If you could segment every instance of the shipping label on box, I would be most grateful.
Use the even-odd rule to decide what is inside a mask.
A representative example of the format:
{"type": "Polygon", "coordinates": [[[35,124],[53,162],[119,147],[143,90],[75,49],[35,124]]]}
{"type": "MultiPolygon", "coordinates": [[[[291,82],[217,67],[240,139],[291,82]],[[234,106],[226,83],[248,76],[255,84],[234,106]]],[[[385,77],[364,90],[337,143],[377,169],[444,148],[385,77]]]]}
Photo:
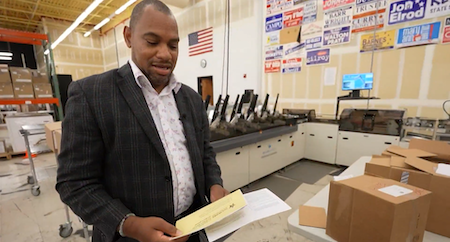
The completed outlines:
{"type": "Polygon", "coordinates": [[[36,98],[52,98],[53,96],[52,88],[51,84],[47,83],[36,83],[38,84],[33,84],[34,90],[34,94],[36,98]]]}
{"type": "Polygon", "coordinates": [[[32,83],[32,76],[31,71],[27,68],[14,67],[10,67],[11,77],[13,83],[32,83]]]}
{"type": "Polygon", "coordinates": [[[14,92],[15,98],[19,98],[23,99],[24,98],[28,98],[32,99],[34,98],[34,94],[33,85],[30,83],[24,83],[22,84],[18,83],[14,83],[14,92]]]}

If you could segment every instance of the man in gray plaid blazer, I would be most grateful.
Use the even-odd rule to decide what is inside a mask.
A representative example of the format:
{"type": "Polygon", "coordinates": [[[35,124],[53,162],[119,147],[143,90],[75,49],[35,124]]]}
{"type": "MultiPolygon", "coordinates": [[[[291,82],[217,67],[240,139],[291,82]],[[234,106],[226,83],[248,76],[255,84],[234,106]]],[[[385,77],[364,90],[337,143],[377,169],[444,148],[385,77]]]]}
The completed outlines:
{"type": "MultiPolygon", "coordinates": [[[[56,188],[64,202],[80,217],[87,223],[94,226],[93,241],[126,241],[159,242],[166,241],[180,233],[173,225],[176,220],[207,204],[209,199],[212,203],[229,193],[223,188],[220,169],[215,159],[215,154],[209,142],[209,125],[201,97],[192,89],[178,82],[172,73],[178,57],[178,30],[176,20],[166,5],[157,0],[142,0],[133,10],[129,26],[124,29],[125,40],[132,53],[131,61],[120,68],[74,82],[70,86],[65,118],[62,125],[62,137],[56,188]]],[[[205,238],[203,232],[174,241],[200,241],[205,238]]]]}

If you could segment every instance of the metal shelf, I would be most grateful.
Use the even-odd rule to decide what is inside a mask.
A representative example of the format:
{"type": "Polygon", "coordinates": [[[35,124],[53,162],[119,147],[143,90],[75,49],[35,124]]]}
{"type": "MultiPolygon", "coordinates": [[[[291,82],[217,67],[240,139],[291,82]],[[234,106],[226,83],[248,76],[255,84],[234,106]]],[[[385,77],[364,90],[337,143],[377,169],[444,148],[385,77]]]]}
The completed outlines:
{"type": "Polygon", "coordinates": [[[38,99],[0,99],[0,105],[12,105],[31,104],[55,104],[59,106],[59,99],[57,98],[40,98],[38,99]]]}

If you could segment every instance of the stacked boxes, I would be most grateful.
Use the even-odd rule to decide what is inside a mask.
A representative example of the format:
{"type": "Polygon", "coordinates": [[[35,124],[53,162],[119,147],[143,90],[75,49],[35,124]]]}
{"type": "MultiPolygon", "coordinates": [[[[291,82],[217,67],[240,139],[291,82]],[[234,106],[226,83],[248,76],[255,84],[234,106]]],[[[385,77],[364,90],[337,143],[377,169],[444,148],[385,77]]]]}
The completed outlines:
{"type": "Polygon", "coordinates": [[[53,91],[48,76],[44,73],[40,73],[36,70],[31,70],[27,68],[15,67],[8,67],[8,65],[0,65],[0,99],[9,99],[18,98],[22,99],[35,98],[49,98],[53,97],[53,91]]]}
{"type": "Polygon", "coordinates": [[[49,83],[49,79],[47,75],[44,73],[40,73],[34,70],[32,72],[32,79],[34,91],[34,94],[36,98],[49,98],[53,97],[53,93],[51,84],[49,83]]]}
{"type": "Polygon", "coordinates": [[[32,79],[31,70],[27,68],[17,67],[10,67],[9,70],[10,70],[12,82],[14,90],[14,97],[17,98],[34,98],[34,93],[32,83],[32,79]]]}
{"type": "Polygon", "coordinates": [[[13,86],[12,86],[11,82],[11,78],[9,70],[8,65],[3,64],[1,65],[0,66],[0,99],[8,99],[14,98],[13,86]]]}

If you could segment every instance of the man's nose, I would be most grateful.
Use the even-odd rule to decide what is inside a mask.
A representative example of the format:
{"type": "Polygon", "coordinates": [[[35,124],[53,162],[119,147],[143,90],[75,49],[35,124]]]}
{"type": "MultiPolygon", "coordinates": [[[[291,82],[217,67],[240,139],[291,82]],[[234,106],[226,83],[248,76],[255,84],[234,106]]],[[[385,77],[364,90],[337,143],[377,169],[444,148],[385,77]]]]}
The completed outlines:
{"type": "Polygon", "coordinates": [[[171,56],[170,51],[168,47],[169,46],[163,45],[162,44],[160,48],[158,48],[158,51],[156,55],[157,58],[163,60],[170,60],[171,56]]]}

